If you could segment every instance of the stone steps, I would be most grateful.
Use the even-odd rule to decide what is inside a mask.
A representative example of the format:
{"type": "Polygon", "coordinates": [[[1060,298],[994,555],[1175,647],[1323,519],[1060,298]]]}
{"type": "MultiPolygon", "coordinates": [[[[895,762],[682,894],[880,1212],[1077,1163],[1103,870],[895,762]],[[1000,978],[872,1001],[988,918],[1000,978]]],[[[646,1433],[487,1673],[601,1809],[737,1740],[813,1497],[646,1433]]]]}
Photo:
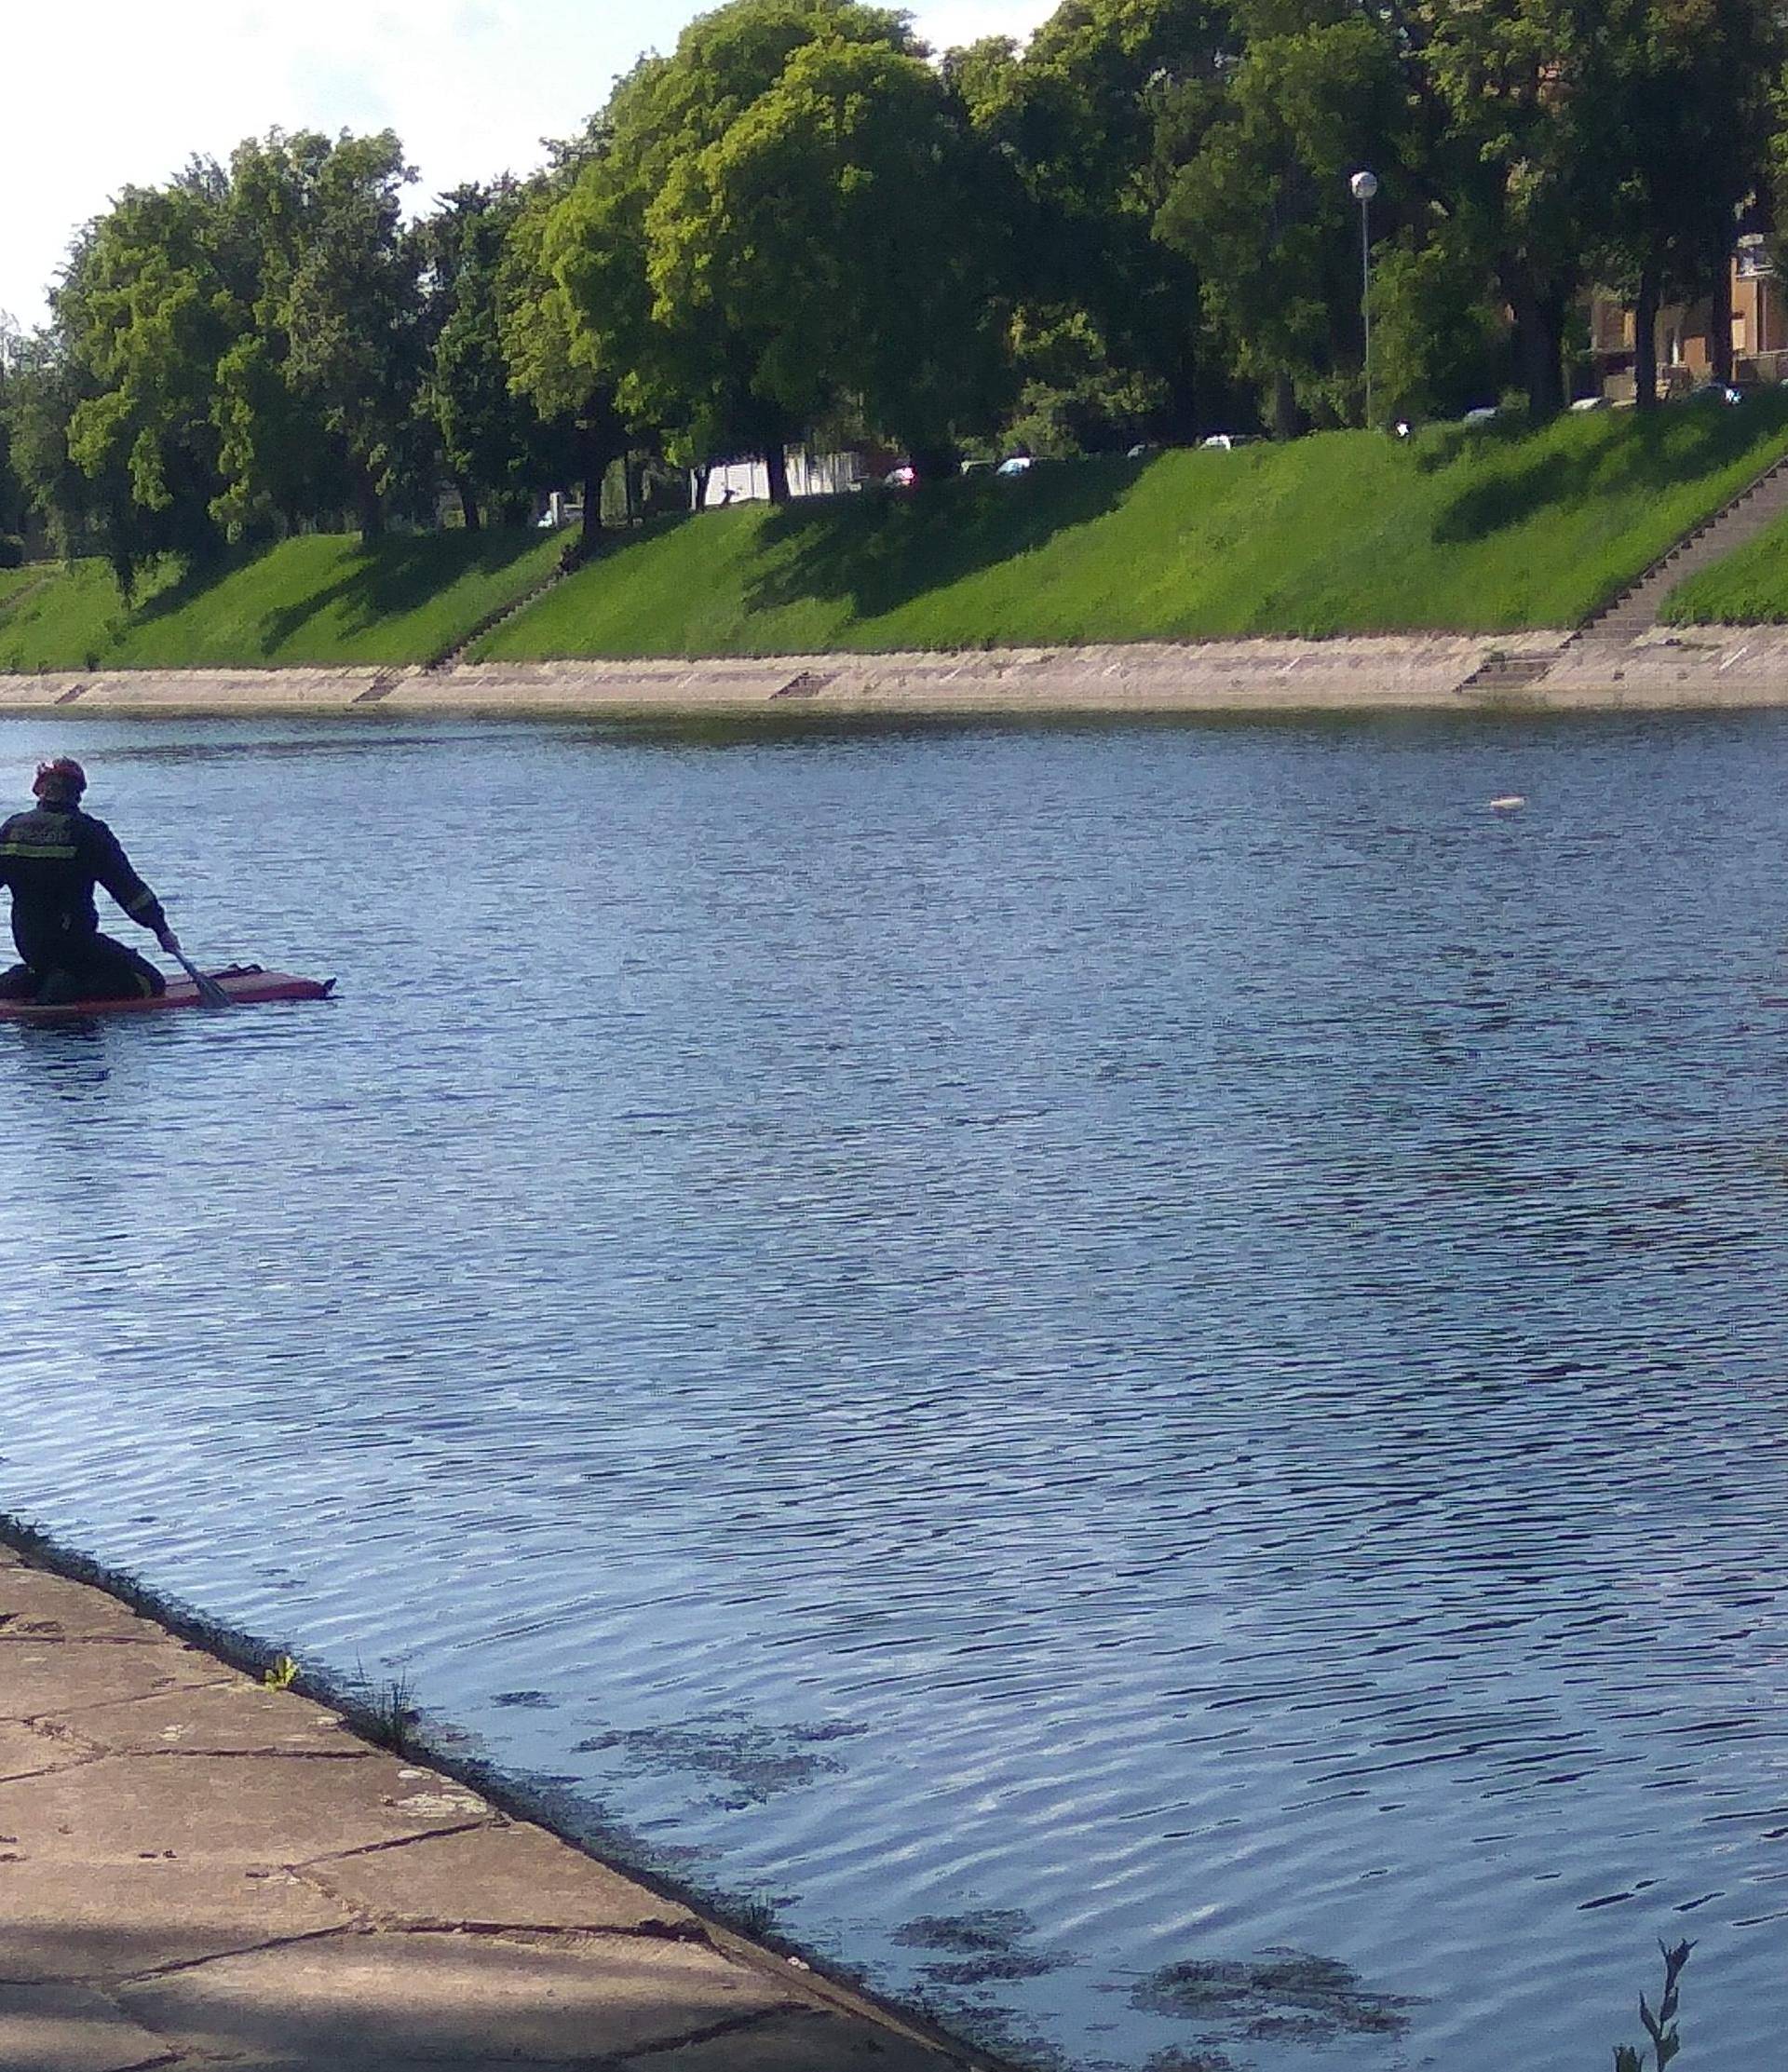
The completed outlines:
{"type": "Polygon", "coordinates": [[[1460,695],[1491,695],[1525,688],[1537,683],[1550,671],[1558,659],[1557,650],[1543,653],[1509,656],[1493,653],[1456,688],[1460,695]]]}
{"type": "Polygon", "coordinates": [[[568,562],[562,558],[547,576],[520,596],[488,613],[453,644],[429,658],[423,666],[424,673],[432,675],[454,669],[463,660],[473,644],[534,604],[584,563],[580,560],[568,562]]]}
{"type": "Polygon", "coordinates": [[[1608,643],[1631,643],[1656,627],[1664,598],[1683,580],[1753,539],[1788,510],[1788,456],[1783,456],[1700,525],[1682,537],[1633,584],[1583,623],[1574,637],[1574,643],[1587,639],[1608,643]]]}

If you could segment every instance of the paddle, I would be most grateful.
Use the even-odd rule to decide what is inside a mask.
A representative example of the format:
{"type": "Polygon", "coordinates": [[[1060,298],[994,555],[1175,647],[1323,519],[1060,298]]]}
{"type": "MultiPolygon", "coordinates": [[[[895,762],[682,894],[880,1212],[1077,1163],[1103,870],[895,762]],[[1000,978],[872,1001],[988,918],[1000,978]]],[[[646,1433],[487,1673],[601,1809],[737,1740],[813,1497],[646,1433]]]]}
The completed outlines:
{"type": "Polygon", "coordinates": [[[185,955],[177,939],[170,929],[159,939],[164,949],[176,959],[195,983],[200,1002],[207,1009],[227,1009],[233,1005],[230,995],[211,978],[199,970],[185,955]]]}

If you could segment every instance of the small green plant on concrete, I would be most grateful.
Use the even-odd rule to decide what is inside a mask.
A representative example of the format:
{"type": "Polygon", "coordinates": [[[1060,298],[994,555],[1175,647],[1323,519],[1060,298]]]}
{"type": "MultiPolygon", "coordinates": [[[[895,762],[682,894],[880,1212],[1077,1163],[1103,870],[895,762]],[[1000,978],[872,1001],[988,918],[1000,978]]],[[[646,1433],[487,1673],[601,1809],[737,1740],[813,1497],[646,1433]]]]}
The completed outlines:
{"type": "Polygon", "coordinates": [[[288,1654],[280,1653],[264,1672],[262,1682],[268,1689],[284,1690],[291,1687],[300,1673],[299,1665],[288,1654]]]}
{"type": "MultiPolygon", "coordinates": [[[[1664,1989],[1655,2013],[1642,1993],[1639,2002],[1640,2019],[1654,2050],[1654,2072],[1664,2072],[1680,2052],[1681,2045],[1676,2021],[1679,2000],[1678,1981],[1694,1944],[1686,1941],[1674,1948],[1659,1943],[1665,1968],[1664,1989]]],[[[1646,2072],[1646,2052],[1623,2044],[1614,2051],[1614,2072],[1646,2072]]]]}

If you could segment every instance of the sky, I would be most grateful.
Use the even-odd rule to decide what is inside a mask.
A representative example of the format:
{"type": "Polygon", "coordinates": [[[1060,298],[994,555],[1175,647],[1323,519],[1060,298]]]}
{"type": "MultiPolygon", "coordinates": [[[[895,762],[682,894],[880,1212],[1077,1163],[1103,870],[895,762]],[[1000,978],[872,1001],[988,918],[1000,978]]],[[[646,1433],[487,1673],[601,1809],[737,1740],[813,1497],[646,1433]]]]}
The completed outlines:
{"type": "MultiPolygon", "coordinates": [[[[420,176],[413,196],[420,201],[466,181],[528,171],[543,160],[539,139],[572,134],[606,99],[614,78],[647,49],[670,49],[682,27],[713,0],[0,0],[0,307],[29,331],[46,319],[45,295],[78,226],[101,212],[122,185],[162,183],[196,154],[224,158],[239,139],[272,129],[396,129],[420,176]]],[[[920,34],[939,48],[993,33],[1023,36],[1052,10],[1053,0],[909,0],[920,34]]]]}

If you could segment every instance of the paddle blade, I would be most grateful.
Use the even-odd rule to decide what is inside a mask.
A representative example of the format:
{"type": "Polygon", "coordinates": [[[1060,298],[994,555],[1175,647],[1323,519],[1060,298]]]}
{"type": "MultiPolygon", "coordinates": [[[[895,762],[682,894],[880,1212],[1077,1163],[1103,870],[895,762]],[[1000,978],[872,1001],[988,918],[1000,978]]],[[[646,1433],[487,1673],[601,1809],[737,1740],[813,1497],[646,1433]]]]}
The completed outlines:
{"type": "Polygon", "coordinates": [[[230,996],[217,982],[201,971],[183,954],[175,951],[176,957],[196,986],[201,1006],[210,1009],[228,1009],[234,1004],[230,996]]]}

